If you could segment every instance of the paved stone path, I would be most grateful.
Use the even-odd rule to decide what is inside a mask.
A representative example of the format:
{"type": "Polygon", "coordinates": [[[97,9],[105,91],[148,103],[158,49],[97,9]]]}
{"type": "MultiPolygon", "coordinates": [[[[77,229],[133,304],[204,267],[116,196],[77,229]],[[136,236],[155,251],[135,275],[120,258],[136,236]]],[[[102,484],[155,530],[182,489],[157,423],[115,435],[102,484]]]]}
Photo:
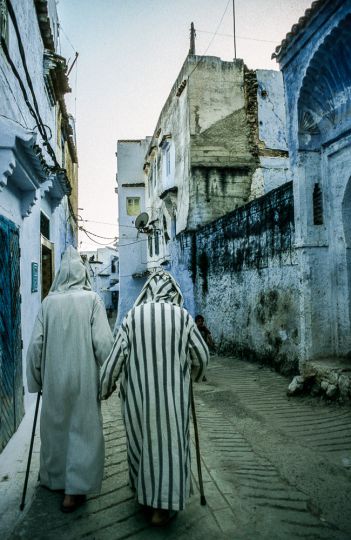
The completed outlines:
{"type": "Polygon", "coordinates": [[[70,516],[58,511],[62,496],[39,487],[33,502],[11,536],[12,540],[25,539],[72,539],[118,540],[130,538],[141,540],[155,538],[203,540],[225,538],[236,540],[286,540],[300,539],[351,540],[351,407],[330,405],[311,398],[288,398],[286,394],[287,380],[269,369],[232,358],[212,358],[207,382],[195,386],[198,421],[200,430],[204,481],[207,506],[200,507],[196,471],[195,452],[192,448],[194,493],[185,511],[179,514],[167,529],[152,529],[129,490],[125,446],[125,436],[116,393],[103,407],[106,453],[105,475],[102,492],[98,497],[90,497],[86,505],[70,516]]]}

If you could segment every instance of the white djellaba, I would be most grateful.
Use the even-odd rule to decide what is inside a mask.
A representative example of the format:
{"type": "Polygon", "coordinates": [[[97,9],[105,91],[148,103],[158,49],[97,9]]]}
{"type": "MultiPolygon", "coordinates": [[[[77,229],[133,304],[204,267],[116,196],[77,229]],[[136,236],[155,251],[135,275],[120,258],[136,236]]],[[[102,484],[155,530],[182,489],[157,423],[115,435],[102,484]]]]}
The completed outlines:
{"type": "Polygon", "coordinates": [[[104,443],[102,427],[102,418],[98,396],[99,367],[109,355],[113,341],[104,306],[98,295],[92,291],[88,271],[76,250],[70,245],[63,255],[60,269],[55,278],[49,294],[43,301],[35,323],[27,355],[27,371],[28,391],[34,393],[42,391],[42,403],[40,427],[41,444],[40,461],[40,484],[54,490],[63,490],[67,494],[83,495],[100,491],[104,465],[104,443]]]}

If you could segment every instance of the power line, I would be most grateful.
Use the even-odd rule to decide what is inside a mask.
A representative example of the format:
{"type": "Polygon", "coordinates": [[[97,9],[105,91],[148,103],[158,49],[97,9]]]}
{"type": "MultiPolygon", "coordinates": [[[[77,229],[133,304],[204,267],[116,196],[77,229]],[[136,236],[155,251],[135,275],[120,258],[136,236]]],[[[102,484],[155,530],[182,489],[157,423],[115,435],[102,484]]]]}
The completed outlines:
{"type": "Polygon", "coordinates": [[[5,115],[1,113],[0,116],[11,121],[16,123],[22,127],[23,128],[27,130],[31,129],[26,125],[25,125],[18,121],[5,115]]]}
{"type": "Polygon", "coordinates": [[[84,233],[89,239],[91,241],[96,244],[103,246],[108,246],[116,243],[118,239],[119,238],[114,239],[113,241],[109,242],[102,243],[98,241],[91,237],[89,233],[84,229],[81,229],[84,233]]]}
{"type": "MultiPolygon", "coordinates": [[[[278,42],[277,41],[262,39],[245,36],[240,36],[236,35],[237,39],[253,41],[267,43],[271,44],[275,44],[278,42]]],[[[235,34],[217,33],[217,36],[221,36],[226,37],[233,39],[234,35],[235,34]]],[[[213,32],[205,30],[196,30],[197,32],[209,34],[213,34],[213,32]]]]}
{"type": "Polygon", "coordinates": [[[99,235],[90,231],[88,231],[82,226],[78,226],[78,229],[83,231],[87,232],[92,235],[102,239],[113,240],[115,240],[119,237],[113,236],[115,237],[107,237],[99,235]]]}
{"type": "Polygon", "coordinates": [[[79,221],[91,223],[101,224],[110,225],[115,227],[119,226],[121,228],[130,228],[134,229],[136,228],[135,225],[129,225],[118,223],[116,220],[116,223],[104,222],[93,220],[79,218],[78,217],[79,221]]]}
{"type": "MultiPolygon", "coordinates": [[[[92,220],[86,219],[81,218],[80,220],[86,222],[99,224],[103,224],[110,225],[116,227],[117,225],[117,221],[116,223],[106,222],[92,220]]],[[[133,228],[135,228],[134,226],[133,228]]]]}
{"type": "Polygon", "coordinates": [[[72,43],[66,32],[65,32],[63,27],[60,21],[59,26],[59,31],[63,31],[62,32],[67,41],[74,51],[75,52],[76,52],[76,48],[75,47],[72,43]]]}
{"type": "Polygon", "coordinates": [[[61,23],[59,23],[59,32],[62,32],[63,35],[66,39],[68,43],[75,53],[76,56],[71,65],[67,75],[69,75],[69,74],[72,69],[74,64],[75,64],[75,72],[74,93],[74,116],[76,120],[77,112],[77,90],[78,68],[78,53],[76,48],[71,41],[69,37],[65,31],[61,23]]]}
{"type": "MultiPolygon", "coordinates": [[[[219,29],[221,25],[228,8],[230,1],[231,0],[228,0],[228,1],[225,8],[220,20],[214,33],[206,49],[202,55],[200,56],[204,57],[212,44],[213,41],[216,36],[219,29]]],[[[202,60],[198,61],[193,69],[190,73],[188,77],[188,80],[190,77],[194,72],[197,68],[201,61],[202,60]]]]}
{"type": "MultiPolygon", "coordinates": [[[[18,45],[19,50],[27,82],[33,101],[35,112],[30,106],[31,113],[34,117],[37,123],[39,131],[45,141],[46,140],[48,143],[46,132],[40,114],[38,104],[28,69],[26,61],[25,53],[15,13],[12,6],[10,0],[6,1],[8,11],[16,34],[18,45]]],[[[6,51],[5,54],[10,63],[12,69],[15,69],[16,73],[15,72],[16,77],[20,83],[22,91],[25,90],[24,86],[19,74],[14,65],[8,51],[6,43],[5,44],[6,51]]],[[[25,99],[29,103],[28,97],[26,94],[25,99]]],[[[2,37],[2,43],[6,41],[2,37]]]]}

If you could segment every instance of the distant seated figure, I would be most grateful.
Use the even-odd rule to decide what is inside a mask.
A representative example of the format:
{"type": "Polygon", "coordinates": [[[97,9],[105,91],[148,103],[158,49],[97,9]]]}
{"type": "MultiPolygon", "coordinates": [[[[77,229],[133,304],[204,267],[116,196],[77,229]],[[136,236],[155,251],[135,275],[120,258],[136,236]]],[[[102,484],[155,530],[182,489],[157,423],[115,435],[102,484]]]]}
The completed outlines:
{"type": "Polygon", "coordinates": [[[201,314],[197,314],[195,318],[195,322],[200,333],[205,342],[211,351],[212,350],[213,350],[215,346],[213,341],[212,336],[210,331],[205,324],[205,320],[203,316],[201,314]]]}

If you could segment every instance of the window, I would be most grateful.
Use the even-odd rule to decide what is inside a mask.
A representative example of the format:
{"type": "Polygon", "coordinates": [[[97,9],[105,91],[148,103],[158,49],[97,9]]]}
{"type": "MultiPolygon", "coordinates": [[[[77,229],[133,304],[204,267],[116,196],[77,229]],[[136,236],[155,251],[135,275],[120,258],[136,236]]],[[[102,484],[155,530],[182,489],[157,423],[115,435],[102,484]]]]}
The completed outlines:
{"type": "Polygon", "coordinates": [[[4,40],[6,45],[8,45],[8,11],[6,3],[6,0],[0,0],[0,38],[4,40]]]}
{"type": "Polygon", "coordinates": [[[136,216],[140,214],[140,197],[127,197],[126,201],[126,205],[127,215],[132,216],[136,216]]]}
{"type": "Polygon", "coordinates": [[[46,215],[42,212],[40,214],[40,232],[45,238],[50,239],[50,221],[46,215]]]}
{"type": "Polygon", "coordinates": [[[162,183],[163,191],[174,187],[175,183],[175,177],[174,179],[175,171],[175,149],[173,141],[165,141],[162,146],[162,183]]]}
{"type": "Polygon", "coordinates": [[[164,238],[164,242],[167,244],[169,242],[170,238],[168,233],[167,222],[166,218],[163,214],[163,224],[164,238]]]}
{"type": "Polygon", "coordinates": [[[63,131],[61,131],[61,143],[62,161],[62,167],[64,168],[66,167],[65,152],[65,139],[63,131]]]}
{"type": "Polygon", "coordinates": [[[153,255],[153,245],[152,236],[150,235],[148,236],[148,240],[149,256],[152,257],[153,255]]]}
{"type": "Polygon", "coordinates": [[[171,167],[170,150],[170,146],[168,145],[165,152],[166,168],[166,176],[169,176],[171,172],[171,167]]]}
{"type": "Polygon", "coordinates": [[[153,163],[153,169],[152,174],[153,182],[153,186],[156,187],[157,183],[157,163],[156,158],[153,163]]]}
{"type": "Polygon", "coordinates": [[[159,231],[156,230],[155,233],[155,255],[159,255],[159,231]]]}

